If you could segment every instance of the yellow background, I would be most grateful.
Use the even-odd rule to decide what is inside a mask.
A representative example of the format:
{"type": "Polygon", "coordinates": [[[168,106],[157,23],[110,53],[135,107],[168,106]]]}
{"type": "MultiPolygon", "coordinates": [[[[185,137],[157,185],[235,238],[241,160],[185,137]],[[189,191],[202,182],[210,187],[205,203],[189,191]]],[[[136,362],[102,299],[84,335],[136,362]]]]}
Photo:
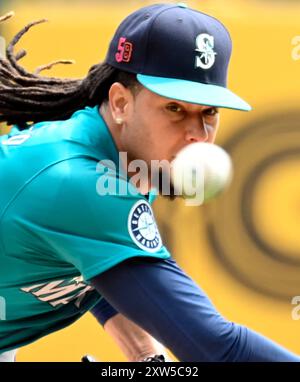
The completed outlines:
{"type": "MultiPolygon", "coordinates": [[[[300,35],[300,7],[296,1],[267,1],[212,0],[208,1],[188,1],[189,5],[219,18],[230,30],[234,44],[229,81],[230,88],[248,101],[255,109],[250,113],[222,110],[222,123],[217,143],[222,144],[245,125],[274,112],[299,108],[300,88],[300,62],[291,58],[293,36],[300,35]]],[[[181,201],[171,202],[159,200],[155,207],[163,231],[177,260],[207,293],[220,311],[228,318],[258,331],[300,354],[300,322],[291,320],[291,298],[277,299],[251,289],[234,277],[214,255],[206,235],[206,206],[195,209],[185,206],[181,201]]],[[[1,15],[12,9],[17,13],[14,18],[1,26],[4,35],[9,41],[17,31],[30,21],[46,17],[51,21],[33,28],[21,41],[17,47],[27,49],[28,55],[21,61],[24,66],[31,70],[42,64],[61,58],[77,60],[74,66],[58,66],[51,71],[51,76],[83,77],[91,65],[103,59],[110,39],[116,27],[126,15],[140,6],[153,3],[148,1],[7,1],[1,9],[1,15]]],[[[103,331],[92,316],[88,314],[83,318],[68,328],[45,338],[20,350],[18,361],[79,361],[83,354],[88,353],[103,361],[119,361],[125,359],[113,342],[103,331]]],[[[274,246],[280,238],[299,252],[300,248],[299,232],[300,210],[292,209],[286,201],[292,199],[294,204],[300,203],[298,160],[291,169],[286,167],[277,170],[285,178],[284,183],[274,175],[262,184],[256,207],[260,209],[261,225],[270,237],[275,237],[274,246]]],[[[239,237],[232,238],[238,242],[239,237]]]]}

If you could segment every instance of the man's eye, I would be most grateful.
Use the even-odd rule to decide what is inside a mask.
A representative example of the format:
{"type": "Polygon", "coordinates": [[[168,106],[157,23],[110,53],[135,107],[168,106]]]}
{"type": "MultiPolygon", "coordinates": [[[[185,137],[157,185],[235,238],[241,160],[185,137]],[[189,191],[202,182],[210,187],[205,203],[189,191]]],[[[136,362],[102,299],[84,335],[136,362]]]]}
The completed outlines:
{"type": "Polygon", "coordinates": [[[180,105],[176,104],[171,104],[167,106],[167,110],[172,111],[170,112],[178,113],[183,111],[182,107],[180,105]]]}
{"type": "Polygon", "coordinates": [[[219,112],[217,108],[210,108],[205,110],[205,114],[211,116],[215,116],[219,112]]]}

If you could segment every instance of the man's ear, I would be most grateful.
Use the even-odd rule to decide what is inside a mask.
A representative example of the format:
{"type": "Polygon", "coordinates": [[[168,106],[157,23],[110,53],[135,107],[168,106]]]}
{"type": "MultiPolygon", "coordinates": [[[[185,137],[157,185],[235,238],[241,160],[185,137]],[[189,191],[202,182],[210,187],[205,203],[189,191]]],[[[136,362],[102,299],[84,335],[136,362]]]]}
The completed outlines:
{"type": "Polygon", "coordinates": [[[121,124],[126,121],[130,109],[130,105],[133,99],[131,91],[124,86],[118,82],[114,82],[110,88],[109,93],[109,104],[112,116],[114,120],[117,124],[121,124]]]}

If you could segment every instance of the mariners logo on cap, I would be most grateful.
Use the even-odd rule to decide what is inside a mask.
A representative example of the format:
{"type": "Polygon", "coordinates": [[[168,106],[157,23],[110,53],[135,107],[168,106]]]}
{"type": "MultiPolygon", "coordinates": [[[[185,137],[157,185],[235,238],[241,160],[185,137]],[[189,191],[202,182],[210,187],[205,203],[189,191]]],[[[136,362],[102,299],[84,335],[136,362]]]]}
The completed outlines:
{"type": "Polygon", "coordinates": [[[143,200],[140,200],[131,208],[128,219],[128,230],[131,237],[135,244],[142,249],[149,252],[156,252],[162,247],[162,242],[157,226],[150,204],[143,200]]]}
{"type": "Polygon", "coordinates": [[[196,47],[195,51],[199,52],[201,54],[196,56],[196,60],[195,65],[196,68],[208,69],[212,67],[214,65],[215,61],[215,57],[217,53],[213,50],[214,46],[214,37],[208,34],[204,33],[199,35],[196,38],[196,47]]]}

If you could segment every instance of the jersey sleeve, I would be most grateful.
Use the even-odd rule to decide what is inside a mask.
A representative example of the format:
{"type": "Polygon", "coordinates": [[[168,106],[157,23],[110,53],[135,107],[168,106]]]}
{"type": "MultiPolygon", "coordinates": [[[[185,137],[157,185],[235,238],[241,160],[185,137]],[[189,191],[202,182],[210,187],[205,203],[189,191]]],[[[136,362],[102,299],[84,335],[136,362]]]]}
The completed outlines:
{"type": "Polygon", "coordinates": [[[162,243],[152,210],[147,198],[137,193],[136,189],[124,178],[119,178],[114,171],[100,171],[96,161],[88,158],[75,158],[61,162],[45,170],[34,179],[30,183],[22,192],[15,202],[16,211],[22,210],[22,219],[34,234],[39,244],[35,251],[41,251],[41,247],[45,246],[45,252],[50,253],[58,260],[72,265],[88,280],[127,259],[138,256],[146,257],[167,258],[171,256],[162,243]],[[23,206],[18,210],[17,203],[23,206]]]}

